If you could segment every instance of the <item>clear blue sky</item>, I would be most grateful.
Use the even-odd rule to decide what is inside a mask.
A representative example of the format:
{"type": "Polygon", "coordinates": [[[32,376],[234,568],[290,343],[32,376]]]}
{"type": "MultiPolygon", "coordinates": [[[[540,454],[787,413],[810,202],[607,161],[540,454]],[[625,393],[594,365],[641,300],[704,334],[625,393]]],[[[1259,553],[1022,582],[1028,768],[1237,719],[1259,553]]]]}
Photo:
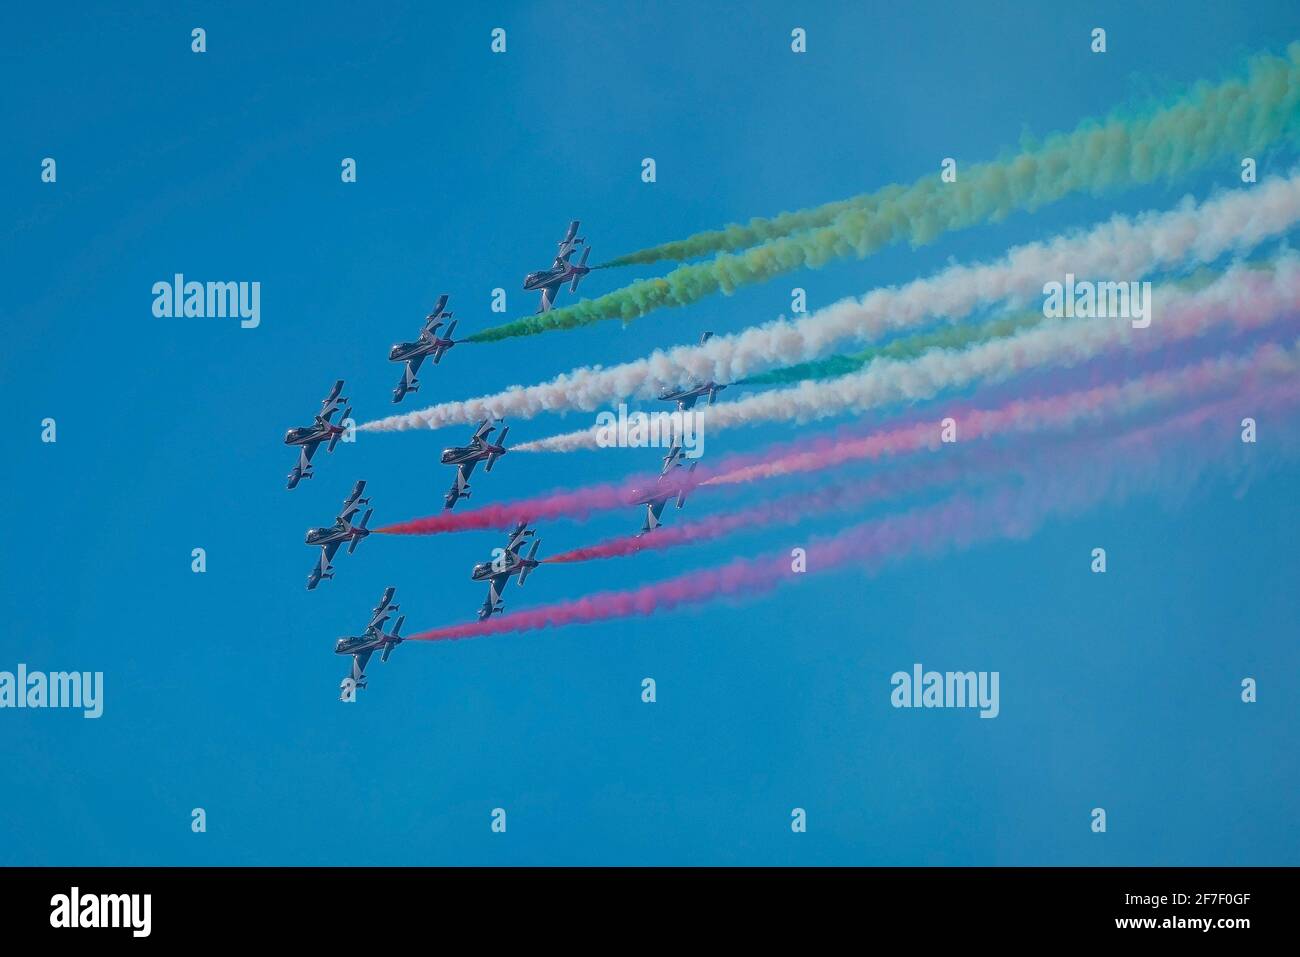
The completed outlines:
{"type": "MultiPolygon", "coordinates": [[[[354,706],[338,703],[337,636],[357,633],[384,586],[395,584],[410,630],[470,619],[484,591],[467,576],[499,534],[367,540],[316,592],[305,592],[307,526],[328,523],[354,479],[367,478],[379,523],[436,512],[450,477],[437,454],[469,431],[370,436],[318,459],[317,477],[288,493],[285,429],[308,422],[334,378],[346,378],[359,420],[387,413],[398,370],[385,357],[445,291],[465,333],[489,325],[491,289],[508,289],[511,318],[535,308],[518,284],[545,261],[568,220],[581,217],[596,260],[737,220],[832,200],[937,171],[942,156],[976,161],[1120,104],[1235,71],[1246,54],[1300,38],[1295,3],[1106,3],[1066,14],[1055,4],[755,4],[639,4],[155,4],[131,14],[67,5],[14,4],[2,14],[4,349],[0,354],[1,453],[11,508],[0,563],[0,669],[103,670],[106,712],[96,722],[62,711],[0,711],[0,864],[552,863],[961,864],[1298,864],[1296,469],[1262,475],[1245,490],[1220,482],[1185,501],[1146,499],[1051,524],[1032,538],[894,566],[870,579],[850,570],[755,600],[597,626],[398,649],[354,706]],[[912,665],[1001,671],[1001,716],[892,710],[888,675],[912,665]],[[261,281],[262,326],[152,317],[150,286],[179,272],[193,279],[261,281]],[[1087,574],[1087,552],[1100,542],[1112,557],[1107,576],[1087,574]],[[1107,27],[1110,53],[1090,55],[1087,31],[1107,27]],[[1258,704],[1237,700],[1243,675],[1259,678],[1258,704]],[[809,53],[789,53],[791,27],[807,28],[809,53]],[[791,834],[790,808],[808,809],[809,833],[791,834]],[[1108,834],[1089,832],[1092,807],[1108,808],[1108,834]],[[508,54],[488,52],[494,26],[508,30],[508,54]],[[343,156],[358,159],[359,182],[339,182],[343,156]],[[657,158],[658,183],[639,181],[641,157],[657,158]],[[43,156],[58,159],[58,183],[39,182],[43,156]],[[58,420],[58,444],[38,441],[45,416],[58,420]],[[208,573],[190,573],[191,548],[207,549],[208,573]],[[658,703],[640,702],[642,677],[658,680],[658,703]],[[208,53],[189,52],[194,26],[207,29],[208,53]],[[193,807],[207,809],[208,833],[190,833],[193,807]],[[505,836],[488,830],[496,806],[510,815],[505,836]]],[[[794,284],[817,306],[1123,211],[1158,207],[1235,182],[1234,165],[1181,182],[1101,198],[1079,197],[915,250],[900,247],[637,321],[453,351],[404,407],[481,393],[767,320],[787,309],[794,284]]],[[[807,541],[811,529],[776,529],[690,550],[540,570],[507,604],[545,603],[807,541]]],[[[628,452],[506,459],[476,486],[476,502],[639,470],[652,455],[628,452]]],[[[541,527],[544,554],[638,527],[630,513],[541,527]]],[[[710,454],[791,436],[785,427],[715,439],[710,454]]],[[[593,273],[583,291],[593,296],[659,267],[593,273]]],[[[580,419],[515,422],[511,439],[539,438],[580,419]]],[[[1281,153],[1260,158],[1271,172],[1295,161],[1281,153]]]]}

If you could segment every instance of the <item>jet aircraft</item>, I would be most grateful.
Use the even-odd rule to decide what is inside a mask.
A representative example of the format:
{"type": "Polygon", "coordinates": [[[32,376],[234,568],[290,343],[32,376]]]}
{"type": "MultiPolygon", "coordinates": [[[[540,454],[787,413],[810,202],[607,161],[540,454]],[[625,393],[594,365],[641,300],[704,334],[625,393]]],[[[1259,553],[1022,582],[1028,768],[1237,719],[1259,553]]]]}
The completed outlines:
{"type": "MultiPolygon", "coordinates": [[[[719,384],[711,380],[689,388],[670,389],[662,391],[659,395],[659,399],[665,401],[676,401],[679,410],[685,411],[691,409],[699,398],[708,395],[708,405],[713,405],[717,393],[727,387],[725,384],[719,384]]],[[[706,332],[701,336],[700,345],[704,345],[712,336],[713,332],[706,332]]]]}
{"type": "Polygon", "coordinates": [[[284,438],[285,445],[298,446],[300,451],[298,460],[288,477],[288,489],[293,490],[302,478],[311,478],[313,474],[311,460],[318,446],[327,441],[327,452],[332,452],[346,428],[344,424],[350,417],[351,409],[347,407],[340,419],[340,424],[332,424],[330,418],[349,400],[341,395],[344,385],[344,380],[338,380],[330,393],[323,402],[321,410],[316,414],[314,425],[289,429],[284,438]]]}
{"type": "Polygon", "coordinates": [[[438,330],[445,320],[451,319],[453,313],[443,311],[448,299],[448,295],[441,295],[436,303],[432,312],[428,315],[416,341],[393,344],[389,356],[390,361],[405,363],[403,377],[393,392],[393,403],[400,403],[407,393],[419,391],[419,380],[415,377],[425,357],[431,357],[434,364],[438,364],[442,356],[457,343],[452,338],[457,322],[453,320],[448,324],[445,335],[439,335],[438,330]]]}
{"type": "Polygon", "coordinates": [[[305,540],[306,545],[321,547],[320,559],[308,577],[307,590],[314,590],[321,580],[333,577],[332,559],[342,544],[348,541],[348,553],[352,554],[361,540],[371,533],[366,527],[374,509],[368,509],[358,525],[352,525],[352,518],[363,504],[369,504],[370,499],[361,497],[365,487],[365,480],[357,482],[332,526],[313,528],[307,532],[305,540]]]}
{"type": "Polygon", "coordinates": [[[391,633],[384,633],[383,625],[399,606],[391,602],[396,589],[390,586],[385,590],[378,605],[374,608],[369,622],[361,636],[341,637],[336,641],[335,654],[349,655],[353,658],[351,672],[341,683],[341,700],[348,700],[351,692],[366,687],[367,682],[364,671],[373,653],[378,649],[381,654],[381,661],[386,662],[394,648],[404,640],[400,635],[405,616],[399,616],[391,633]]]}
{"type": "Polygon", "coordinates": [[[457,473],[452,485],[444,499],[444,508],[451,509],[461,497],[470,497],[469,477],[478,461],[485,461],[485,471],[490,472],[497,459],[507,451],[503,443],[510,427],[503,428],[496,443],[488,441],[488,436],[496,429],[487,418],[477,429],[468,446],[448,448],[442,452],[441,463],[457,466],[457,473]]]}
{"type": "Polygon", "coordinates": [[[505,586],[511,577],[516,576],[521,587],[530,571],[541,564],[535,557],[541,540],[535,538],[526,557],[522,553],[528,538],[535,535],[534,530],[528,529],[525,522],[520,522],[511,530],[506,546],[489,562],[482,562],[475,565],[470,576],[475,581],[487,581],[489,585],[488,595],[478,613],[480,621],[489,618],[493,613],[502,611],[504,607],[501,597],[505,586]]]}
{"type": "Polygon", "coordinates": [[[585,265],[591,248],[585,246],[579,262],[575,265],[570,260],[577,246],[585,243],[585,238],[576,236],[580,221],[572,221],[565,236],[558,245],[557,254],[550,269],[533,272],[526,275],[523,288],[527,291],[541,291],[541,300],[537,313],[548,312],[553,306],[557,292],[564,283],[569,282],[571,292],[576,292],[581,279],[592,270],[585,265]]]}
{"type": "Polygon", "coordinates": [[[688,491],[693,487],[690,477],[698,464],[698,459],[686,469],[684,479],[678,470],[683,469],[681,446],[675,445],[663,460],[664,464],[654,487],[649,489],[634,489],[629,505],[646,505],[646,519],[640,536],[650,532],[661,524],[661,514],[667,502],[676,496],[676,508],[682,509],[688,491]]]}

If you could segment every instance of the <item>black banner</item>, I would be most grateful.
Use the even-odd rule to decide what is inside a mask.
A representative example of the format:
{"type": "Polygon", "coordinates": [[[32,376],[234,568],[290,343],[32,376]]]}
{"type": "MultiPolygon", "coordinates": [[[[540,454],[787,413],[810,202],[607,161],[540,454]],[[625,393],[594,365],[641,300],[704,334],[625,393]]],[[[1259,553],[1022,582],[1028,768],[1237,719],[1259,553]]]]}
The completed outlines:
{"type": "Polygon", "coordinates": [[[685,932],[701,924],[742,937],[786,928],[792,933],[837,930],[866,936],[907,930],[925,941],[1116,937],[1148,942],[1211,939],[1229,946],[1241,935],[1283,932],[1293,873],[1291,869],[1183,868],[862,868],[790,869],[600,868],[18,868],[1,871],[0,912],[8,941],[76,936],[82,945],[115,939],[208,943],[290,938],[303,943],[396,938],[417,934],[488,933],[494,942],[520,933],[536,943],[539,930],[563,924],[565,937],[577,940],[618,922],[630,936],[685,932]]]}

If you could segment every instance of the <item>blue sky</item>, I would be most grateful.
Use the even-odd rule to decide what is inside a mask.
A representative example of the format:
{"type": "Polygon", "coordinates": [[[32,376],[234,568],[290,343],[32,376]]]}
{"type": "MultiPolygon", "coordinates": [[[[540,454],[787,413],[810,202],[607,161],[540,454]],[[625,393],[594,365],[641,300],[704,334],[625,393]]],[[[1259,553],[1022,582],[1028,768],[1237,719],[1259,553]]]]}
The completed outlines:
{"type": "MultiPolygon", "coordinates": [[[[975,162],[1112,108],[1236,71],[1245,55],[1300,38],[1300,8],[1284,4],[1101,4],[1070,14],[1039,4],[784,5],[607,4],[345,5],[158,4],[130,15],[80,6],[18,6],[4,12],[3,254],[7,272],[0,392],[9,423],[0,436],[11,509],[0,569],[0,667],[105,672],[105,715],[94,722],[67,711],[0,711],[2,864],[1297,864],[1296,666],[1295,465],[1175,500],[1148,498],[1051,523],[1034,537],[896,565],[869,579],[850,569],[757,598],[595,626],[398,649],[354,706],[338,703],[337,636],[359,632],[384,586],[395,584],[410,630],[470,619],[483,597],[468,570],[500,542],[498,533],[366,541],[312,594],[304,529],[329,522],[354,480],[367,478],[377,524],[437,512],[450,477],[437,454],[469,431],[369,436],[318,460],[317,477],[288,493],[285,429],[308,422],[333,380],[345,377],[358,420],[387,414],[398,371],[385,357],[445,291],[465,333],[492,324],[491,289],[508,290],[511,318],[535,308],[521,276],[543,265],[569,219],[582,218],[594,261],[738,220],[824,202],[937,171],[942,156],[975,162]],[[889,675],[918,661],[935,668],[1001,671],[1001,715],[891,709],[889,675]],[[152,317],[151,285],[174,275],[262,283],[262,325],[152,317]],[[1107,27],[1110,53],[1088,53],[1088,30],[1107,27]],[[1097,543],[1111,555],[1107,576],[1086,571],[1097,543]],[[1259,678],[1259,703],[1238,701],[1244,675],[1259,678]],[[1091,834],[1088,812],[1107,807],[1109,832],[1091,834]],[[789,53],[792,27],[808,30],[808,54],[789,53]],[[490,54],[489,31],[508,30],[508,53],[490,54]],[[39,182],[43,156],[57,158],[58,183],[39,182]],[[790,832],[791,808],[808,809],[808,833],[790,832]],[[358,159],[358,183],[339,182],[344,156],[358,159]],[[639,181],[642,157],[657,159],[658,183],[639,181]],[[190,573],[191,548],[207,549],[208,572],[190,573]],[[657,679],[658,703],[640,702],[642,677],[657,679]],[[508,810],[507,834],[489,831],[492,808],[508,810]],[[44,417],[58,420],[58,443],[39,442],[44,417]],[[194,26],[207,29],[208,53],[190,53],[194,26]],[[207,810],[208,832],[190,832],[193,807],[207,810]]],[[[1068,200],[914,250],[902,246],[638,320],[453,351],[403,407],[474,395],[768,320],[788,309],[790,287],[805,286],[812,308],[1122,212],[1157,208],[1237,182],[1235,163],[1170,185],[1068,200]]],[[[613,562],[541,568],[507,606],[554,601],[804,543],[823,523],[613,562]]],[[[476,486],[476,502],[644,470],[653,452],[613,450],[567,457],[508,457],[476,486]]],[[[638,527],[629,513],[539,528],[545,554],[638,527]]],[[[712,455],[793,435],[777,427],[716,438],[712,455]]],[[[518,441],[586,423],[574,416],[514,423],[518,441]]],[[[587,296],[667,267],[593,273],[587,296]]],[[[1293,154],[1261,156],[1262,172],[1288,169],[1293,154]]]]}

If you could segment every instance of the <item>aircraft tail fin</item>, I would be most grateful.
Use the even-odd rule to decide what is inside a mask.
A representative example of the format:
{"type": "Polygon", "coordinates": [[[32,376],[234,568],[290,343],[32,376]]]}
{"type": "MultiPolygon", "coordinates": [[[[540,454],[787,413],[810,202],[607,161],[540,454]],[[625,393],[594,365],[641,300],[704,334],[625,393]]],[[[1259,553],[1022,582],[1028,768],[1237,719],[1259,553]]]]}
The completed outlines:
{"type": "Polygon", "coordinates": [[[522,586],[529,573],[535,565],[530,563],[534,563],[535,559],[540,543],[540,539],[534,539],[528,554],[526,557],[526,562],[519,575],[518,584],[522,586]]]}
{"type": "MultiPolygon", "coordinates": [[[[488,457],[486,461],[485,471],[490,472],[497,459],[499,458],[501,453],[496,453],[488,457]]],[[[501,446],[503,450],[506,436],[509,430],[509,426],[505,426],[497,439],[497,444],[501,446]]]]}
{"type": "MultiPolygon", "coordinates": [[[[676,506],[679,510],[683,507],[689,488],[686,484],[683,484],[678,493],[676,506]]],[[[687,472],[688,476],[694,472],[698,464],[698,460],[691,464],[687,472]]]]}
{"type": "Polygon", "coordinates": [[[398,617],[393,629],[392,635],[397,641],[385,643],[383,651],[381,653],[381,662],[386,662],[389,658],[393,650],[401,640],[400,631],[403,625],[405,615],[398,617]]]}
{"type": "MultiPolygon", "coordinates": [[[[331,435],[330,441],[327,447],[327,452],[332,453],[336,446],[342,433],[336,432],[331,435]]],[[[340,419],[340,425],[351,417],[352,410],[350,406],[345,409],[340,419]]]]}
{"type": "MultiPolygon", "coordinates": [[[[373,513],[373,507],[367,510],[357,528],[363,531],[367,531],[367,524],[373,513]]],[[[350,542],[348,548],[348,554],[353,554],[362,536],[355,536],[350,542]]]]}
{"type": "MultiPolygon", "coordinates": [[[[584,246],[583,252],[578,264],[580,268],[584,268],[590,252],[590,246],[584,246]]],[[[578,288],[579,284],[585,273],[578,273],[573,279],[570,288],[570,292],[576,292],[578,288]]]]}

